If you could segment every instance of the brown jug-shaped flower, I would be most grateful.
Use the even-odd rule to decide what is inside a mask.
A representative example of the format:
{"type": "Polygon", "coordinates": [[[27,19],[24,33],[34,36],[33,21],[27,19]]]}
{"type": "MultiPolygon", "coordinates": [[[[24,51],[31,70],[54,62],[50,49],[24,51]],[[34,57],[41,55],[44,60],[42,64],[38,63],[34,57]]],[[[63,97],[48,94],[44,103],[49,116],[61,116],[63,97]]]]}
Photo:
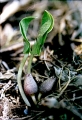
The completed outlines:
{"type": "Polygon", "coordinates": [[[56,80],[56,78],[49,78],[46,80],[41,84],[39,89],[40,93],[39,92],[38,99],[40,100],[42,94],[46,93],[52,90],[53,87],[56,80]]]}
{"type": "Polygon", "coordinates": [[[35,104],[36,104],[36,99],[34,94],[38,91],[38,87],[36,82],[35,81],[32,75],[30,74],[26,74],[24,84],[24,91],[27,96],[29,96],[27,95],[31,96],[32,99],[35,104]]]}

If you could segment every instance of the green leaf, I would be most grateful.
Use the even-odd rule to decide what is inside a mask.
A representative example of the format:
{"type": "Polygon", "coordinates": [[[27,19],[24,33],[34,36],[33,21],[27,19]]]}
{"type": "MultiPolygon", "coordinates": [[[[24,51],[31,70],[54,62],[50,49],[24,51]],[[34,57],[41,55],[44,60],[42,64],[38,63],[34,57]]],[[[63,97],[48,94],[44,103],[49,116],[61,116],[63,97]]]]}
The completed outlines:
{"type": "Polygon", "coordinates": [[[42,36],[46,33],[44,32],[48,32],[47,31],[50,27],[51,23],[51,19],[49,13],[46,11],[45,11],[42,18],[41,26],[39,32],[39,36],[42,36]]]}
{"type": "Polygon", "coordinates": [[[53,29],[54,23],[54,19],[52,15],[47,11],[45,10],[44,14],[43,15],[41,25],[38,36],[36,42],[32,48],[31,54],[35,55],[39,55],[42,47],[44,43],[49,32],[53,29]]]}
{"type": "Polygon", "coordinates": [[[27,33],[28,27],[30,23],[34,18],[35,17],[29,16],[31,17],[26,17],[21,20],[19,24],[21,34],[22,34],[24,41],[24,48],[23,52],[25,53],[29,53],[30,51],[30,44],[27,38],[27,33]]]}
{"type": "Polygon", "coordinates": [[[54,24],[54,19],[52,15],[50,13],[51,25],[49,29],[48,29],[47,33],[51,32],[52,28],[53,30],[54,24]]]}

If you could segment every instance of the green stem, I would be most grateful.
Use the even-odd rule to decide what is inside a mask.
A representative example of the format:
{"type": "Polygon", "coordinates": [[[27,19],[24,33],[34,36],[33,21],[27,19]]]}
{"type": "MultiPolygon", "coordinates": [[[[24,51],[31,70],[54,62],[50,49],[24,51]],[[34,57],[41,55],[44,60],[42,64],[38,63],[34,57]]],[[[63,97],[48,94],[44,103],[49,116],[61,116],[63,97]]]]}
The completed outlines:
{"type": "Polygon", "coordinates": [[[27,106],[31,106],[31,105],[28,100],[24,92],[22,85],[21,79],[23,67],[27,59],[28,55],[26,54],[25,53],[24,57],[21,62],[18,73],[17,80],[20,93],[23,99],[27,106]]]}
{"type": "Polygon", "coordinates": [[[27,71],[28,74],[31,73],[31,66],[33,58],[34,55],[31,54],[29,59],[27,71]]]}

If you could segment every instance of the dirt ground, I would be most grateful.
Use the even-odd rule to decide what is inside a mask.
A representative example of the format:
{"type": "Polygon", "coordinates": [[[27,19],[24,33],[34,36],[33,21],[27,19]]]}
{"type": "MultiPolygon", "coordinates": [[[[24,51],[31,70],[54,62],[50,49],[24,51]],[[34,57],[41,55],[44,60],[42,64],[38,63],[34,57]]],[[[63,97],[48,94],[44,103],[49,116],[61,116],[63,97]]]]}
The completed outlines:
{"type": "MultiPolygon", "coordinates": [[[[0,120],[78,120],[82,120],[82,63],[82,26],[82,22],[81,24],[82,19],[81,10],[82,12],[81,5],[81,0],[76,3],[72,0],[71,5],[65,1],[45,0],[24,0],[17,1],[11,0],[4,0],[0,2],[0,120]],[[34,56],[33,58],[31,72],[32,75],[37,84],[38,88],[37,92],[34,95],[36,100],[36,104],[33,100],[31,95],[27,97],[31,105],[30,107],[25,104],[20,93],[18,85],[17,78],[19,67],[24,55],[23,52],[24,43],[23,42],[23,38],[20,32],[19,23],[21,19],[27,16],[37,16],[37,19],[32,22],[31,23],[28,30],[27,35],[31,46],[33,45],[37,36],[40,25],[42,15],[45,10],[49,11],[52,15],[54,19],[54,28],[49,34],[43,46],[41,51],[40,56],[34,56]]],[[[20,81],[22,81],[22,87],[24,82],[27,66],[28,68],[28,62],[30,55],[29,55],[27,60],[23,68],[22,73],[22,77],[20,81]]]]}

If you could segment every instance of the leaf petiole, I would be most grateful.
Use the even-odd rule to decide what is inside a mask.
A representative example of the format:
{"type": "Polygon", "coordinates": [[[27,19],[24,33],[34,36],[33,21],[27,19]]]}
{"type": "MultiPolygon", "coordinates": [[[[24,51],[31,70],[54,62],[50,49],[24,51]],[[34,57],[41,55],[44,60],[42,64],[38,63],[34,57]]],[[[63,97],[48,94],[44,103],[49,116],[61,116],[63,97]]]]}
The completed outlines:
{"type": "Polygon", "coordinates": [[[25,54],[21,62],[18,72],[17,80],[19,88],[20,93],[23,99],[27,106],[31,106],[31,105],[26,96],[23,89],[21,80],[23,67],[27,59],[28,55],[29,54],[25,54]]]}

